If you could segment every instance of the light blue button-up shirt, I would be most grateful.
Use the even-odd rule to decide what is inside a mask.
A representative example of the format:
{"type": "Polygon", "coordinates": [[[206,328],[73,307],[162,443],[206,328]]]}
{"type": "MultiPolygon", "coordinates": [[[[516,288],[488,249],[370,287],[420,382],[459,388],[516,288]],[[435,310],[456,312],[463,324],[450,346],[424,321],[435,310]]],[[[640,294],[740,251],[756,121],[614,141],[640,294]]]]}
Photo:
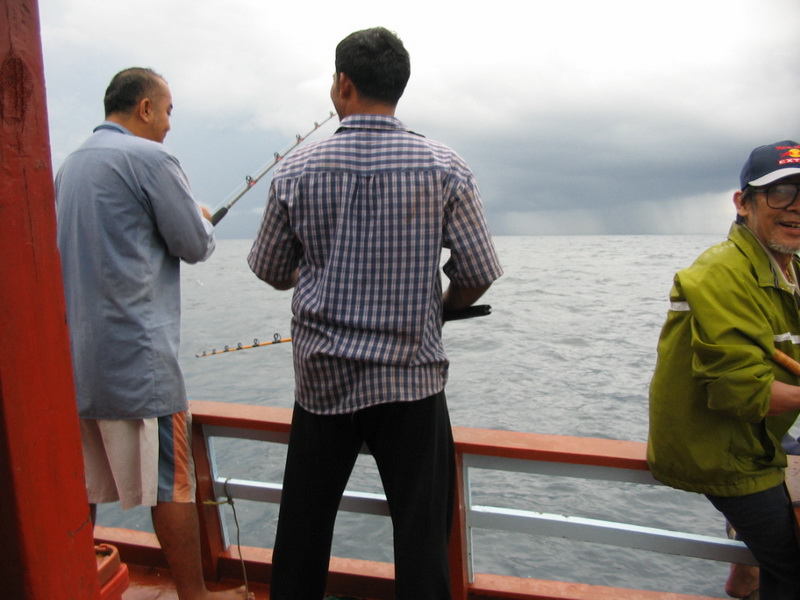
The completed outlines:
{"type": "Polygon", "coordinates": [[[177,159],[161,144],[135,136],[118,124],[105,121],[82,146],[70,155],[60,169],[55,181],[58,224],[58,244],[61,256],[79,414],[81,418],[102,419],[151,418],[186,410],[188,403],[178,357],[180,338],[180,260],[192,263],[208,259],[215,247],[213,228],[193,198],[189,183],[177,159]]]}

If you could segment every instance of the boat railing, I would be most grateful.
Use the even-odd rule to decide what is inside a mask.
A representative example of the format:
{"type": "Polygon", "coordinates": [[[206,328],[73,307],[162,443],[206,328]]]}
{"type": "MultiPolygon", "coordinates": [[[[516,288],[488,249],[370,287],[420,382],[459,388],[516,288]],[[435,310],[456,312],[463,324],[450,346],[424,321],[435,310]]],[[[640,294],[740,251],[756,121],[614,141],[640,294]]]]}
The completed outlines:
{"type": "MultiPolygon", "coordinates": [[[[473,534],[475,530],[500,530],[729,562],[753,563],[753,557],[741,542],[728,539],[571,515],[537,512],[476,501],[473,491],[476,473],[480,471],[507,472],[651,486],[660,485],[647,470],[643,443],[465,428],[455,428],[459,488],[458,520],[462,525],[456,533],[455,554],[461,558],[454,561],[464,586],[468,588],[475,583],[473,534]]],[[[281,483],[231,478],[218,471],[215,439],[229,438],[288,444],[288,422],[290,411],[281,412],[279,421],[267,428],[244,415],[233,417],[236,409],[229,405],[195,402],[192,408],[195,420],[201,425],[209,460],[210,480],[213,498],[229,498],[271,503],[280,502],[281,483]]],[[[388,516],[387,499],[380,493],[345,491],[339,511],[388,516]]],[[[223,533],[222,546],[231,545],[223,516],[218,516],[223,533]]],[[[248,412],[259,410],[254,407],[247,407],[248,412]]]]}
{"type": "MultiPolygon", "coordinates": [[[[678,597],[670,593],[642,596],[642,591],[594,586],[594,591],[566,591],[565,584],[479,572],[474,567],[476,531],[503,531],[728,562],[754,564],[753,557],[742,543],[724,538],[658,528],[562,513],[560,504],[556,514],[503,505],[502,492],[494,502],[491,486],[481,485],[482,474],[514,473],[524,477],[567,478],[606,485],[660,486],[647,469],[644,443],[625,441],[456,427],[457,495],[450,553],[453,598],[462,599],[482,597],[547,598],[579,599],[597,596],[597,589],[614,590],[611,597],[620,598],[678,597]]],[[[202,531],[204,568],[208,578],[235,577],[240,562],[227,531],[224,503],[228,499],[279,503],[281,483],[229,477],[219,471],[216,442],[222,438],[288,444],[291,409],[214,402],[194,401],[191,406],[193,417],[193,454],[198,477],[198,507],[202,531]]],[[[393,567],[390,563],[333,557],[328,581],[339,593],[380,598],[393,598],[393,567]]],[[[383,494],[346,491],[339,510],[372,515],[389,515],[383,494]]],[[[244,546],[241,555],[252,581],[270,581],[272,549],[244,546]]],[[[107,541],[125,546],[125,539],[115,539],[112,530],[106,528],[107,541]]],[[[151,555],[158,547],[151,543],[151,555]]]]}
{"type": "MultiPolygon", "coordinates": [[[[583,464],[568,464],[546,460],[519,459],[472,454],[463,454],[463,468],[466,529],[468,552],[472,553],[472,530],[477,529],[500,530],[641,550],[728,562],[755,564],[753,556],[743,543],[725,538],[682,532],[613,521],[587,518],[559,513],[549,513],[476,504],[472,499],[470,475],[473,469],[482,469],[560,477],[570,477],[588,480],[648,485],[662,485],[646,470],[583,464]]],[[[472,560],[468,565],[470,581],[474,578],[472,560]]]]}
{"type": "MultiPolygon", "coordinates": [[[[596,464],[572,464],[554,461],[552,455],[539,460],[490,455],[485,452],[498,449],[491,444],[489,450],[472,446],[472,453],[460,452],[461,478],[466,530],[469,580],[473,579],[472,529],[499,530],[588,542],[728,562],[752,563],[754,559],[743,543],[725,538],[701,535],[623,523],[480,504],[473,501],[473,470],[478,469],[590,480],[648,485],[662,485],[648,472],[637,467],[607,466],[596,464]]],[[[227,477],[218,470],[214,439],[224,438],[288,444],[288,433],[272,431],[259,431],[237,427],[207,424],[202,427],[207,440],[213,486],[215,497],[273,503],[280,503],[281,487],[280,482],[266,482],[227,477]]],[[[339,510],[345,512],[389,516],[388,506],[384,494],[345,490],[339,510]]],[[[470,429],[457,428],[457,438],[469,438],[470,429]]],[[[231,537],[222,518],[225,545],[230,544],[231,537]]],[[[518,434],[533,439],[541,437],[533,434],[518,434]]],[[[564,443],[574,439],[563,436],[564,443]]],[[[218,506],[223,511],[224,503],[218,506]]]]}

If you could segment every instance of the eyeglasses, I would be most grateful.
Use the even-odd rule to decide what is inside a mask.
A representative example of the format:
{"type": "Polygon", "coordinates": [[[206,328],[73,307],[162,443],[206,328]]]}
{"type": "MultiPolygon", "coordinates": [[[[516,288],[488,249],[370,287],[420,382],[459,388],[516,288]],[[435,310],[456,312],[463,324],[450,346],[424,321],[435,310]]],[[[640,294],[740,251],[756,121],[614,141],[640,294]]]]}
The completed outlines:
{"type": "Polygon", "coordinates": [[[784,183],[764,188],[751,188],[753,192],[760,192],[765,194],[767,204],[770,208],[777,209],[783,209],[787,208],[794,203],[800,190],[800,184],[788,184],[784,183]]]}

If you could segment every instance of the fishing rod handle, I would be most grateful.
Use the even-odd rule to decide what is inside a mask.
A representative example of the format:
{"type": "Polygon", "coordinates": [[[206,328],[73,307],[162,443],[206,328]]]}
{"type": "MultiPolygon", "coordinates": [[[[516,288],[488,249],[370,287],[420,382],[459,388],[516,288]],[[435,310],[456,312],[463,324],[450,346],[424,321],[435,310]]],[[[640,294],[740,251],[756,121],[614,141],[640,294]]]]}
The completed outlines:
{"type": "Polygon", "coordinates": [[[800,377],[800,364],[795,360],[777,348],[774,354],[772,357],[773,361],[777,363],[795,375],[800,377]]]}
{"type": "Polygon", "coordinates": [[[485,316],[491,314],[491,305],[474,305],[460,309],[443,309],[443,322],[485,316]]]}
{"type": "Polygon", "coordinates": [[[212,225],[216,226],[219,221],[221,221],[223,217],[225,217],[229,210],[227,206],[223,206],[215,212],[212,216],[210,220],[212,225]]]}

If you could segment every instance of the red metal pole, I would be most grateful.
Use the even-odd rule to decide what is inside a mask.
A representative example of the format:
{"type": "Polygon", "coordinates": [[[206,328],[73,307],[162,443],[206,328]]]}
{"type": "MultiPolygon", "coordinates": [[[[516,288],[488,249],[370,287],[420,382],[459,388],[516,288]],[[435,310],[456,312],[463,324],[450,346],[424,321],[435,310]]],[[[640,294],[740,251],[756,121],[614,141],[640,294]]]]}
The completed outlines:
{"type": "Polygon", "coordinates": [[[0,561],[0,597],[30,600],[60,599],[93,600],[99,597],[96,557],[84,483],[59,257],[56,245],[54,198],[37,0],[4,0],[0,4],[0,482],[0,539],[3,545],[0,561]]]}

